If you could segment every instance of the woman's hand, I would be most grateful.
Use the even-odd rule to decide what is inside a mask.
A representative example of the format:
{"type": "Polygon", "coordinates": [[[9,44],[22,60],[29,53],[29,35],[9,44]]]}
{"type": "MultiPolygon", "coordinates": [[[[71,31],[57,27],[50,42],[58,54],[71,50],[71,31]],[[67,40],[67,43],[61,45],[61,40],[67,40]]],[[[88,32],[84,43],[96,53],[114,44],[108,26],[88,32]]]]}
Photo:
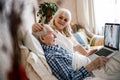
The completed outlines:
{"type": "Polygon", "coordinates": [[[43,28],[43,24],[41,23],[35,23],[34,25],[33,23],[32,30],[34,32],[41,31],[43,28]]]}
{"type": "Polygon", "coordinates": [[[103,56],[101,56],[97,58],[96,59],[86,66],[86,69],[90,72],[95,69],[98,69],[104,66],[105,66],[105,65],[108,60],[109,59],[103,56]]]}
{"type": "Polygon", "coordinates": [[[97,51],[99,50],[97,49],[93,49],[89,51],[87,55],[87,56],[91,55],[97,51]]]}
{"type": "Polygon", "coordinates": [[[97,51],[99,49],[95,49],[87,50],[83,47],[81,45],[77,45],[73,47],[74,50],[79,52],[81,54],[87,56],[91,55],[97,51]]]}

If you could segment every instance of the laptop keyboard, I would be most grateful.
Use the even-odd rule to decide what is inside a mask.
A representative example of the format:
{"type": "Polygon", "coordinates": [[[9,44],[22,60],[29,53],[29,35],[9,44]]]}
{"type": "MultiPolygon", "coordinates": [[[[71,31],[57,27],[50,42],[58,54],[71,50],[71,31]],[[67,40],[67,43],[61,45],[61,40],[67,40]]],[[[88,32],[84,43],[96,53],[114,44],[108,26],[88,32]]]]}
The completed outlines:
{"type": "Polygon", "coordinates": [[[96,54],[100,56],[105,56],[105,57],[111,54],[112,52],[114,52],[107,49],[103,48],[101,49],[94,54],[96,54]]]}

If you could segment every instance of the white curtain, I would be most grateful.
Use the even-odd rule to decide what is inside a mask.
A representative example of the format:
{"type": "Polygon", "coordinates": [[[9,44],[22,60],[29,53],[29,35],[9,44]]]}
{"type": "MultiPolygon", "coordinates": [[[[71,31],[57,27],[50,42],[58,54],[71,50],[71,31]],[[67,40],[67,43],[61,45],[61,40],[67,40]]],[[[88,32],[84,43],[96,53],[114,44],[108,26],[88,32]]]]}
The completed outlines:
{"type": "Polygon", "coordinates": [[[76,0],[76,11],[77,15],[76,13],[77,17],[77,20],[78,24],[82,25],[83,27],[87,27],[90,31],[94,33],[95,31],[95,26],[94,13],[93,0],[76,0]]]}

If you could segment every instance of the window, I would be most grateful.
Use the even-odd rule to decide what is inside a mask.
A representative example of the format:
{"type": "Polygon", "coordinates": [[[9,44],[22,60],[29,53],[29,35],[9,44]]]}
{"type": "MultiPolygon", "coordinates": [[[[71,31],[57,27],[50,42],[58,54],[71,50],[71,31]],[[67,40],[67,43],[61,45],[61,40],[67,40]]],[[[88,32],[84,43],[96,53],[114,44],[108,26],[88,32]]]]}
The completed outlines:
{"type": "Polygon", "coordinates": [[[120,0],[94,0],[94,6],[95,20],[96,30],[96,34],[104,35],[103,34],[104,29],[104,25],[107,21],[108,22],[120,23],[120,0]]]}

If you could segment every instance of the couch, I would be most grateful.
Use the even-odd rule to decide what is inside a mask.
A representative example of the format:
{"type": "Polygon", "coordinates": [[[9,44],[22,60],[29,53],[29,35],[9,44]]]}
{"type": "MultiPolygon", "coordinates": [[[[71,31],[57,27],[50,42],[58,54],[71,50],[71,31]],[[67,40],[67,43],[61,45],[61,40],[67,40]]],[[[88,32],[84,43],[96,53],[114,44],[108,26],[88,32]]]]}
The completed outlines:
{"type": "Polygon", "coordinates": [[[23,45],[20,46],[22,55],[22,63],[25,67],[26,73],[29,80],[57,80],[55,76],[53,76],[50,68],[48,65],[44,56],[44,53],[42,48],[39,42],[30,32],[26,32],[23,40],[23,45]]]}
{"type": "MultiPolygon", "coordinates": [[[[26,73],[29,80],[57,80],[55,76],[53,76],[50,68],[48,65],[44,56],[44,53],[42,48],[39,42],[31,33],[27,32],[26,31],[23,41],[23,45],[20,46],[22,55],[22,62],[25,67],[26,73]]],[[[94,39],[96,39],[96,38],[93,37],[91,40],[93,40],[90,42],[92,43],[90,44],[95,43],[96,41],[94,42],[94,39]]],[[[103,40],[103,36],[102,38],[100,37],[101,40],[103,40]]],[[[92,79],[88,79],[86,80],[90,80],[92,79]]],[[[94,45],[96,46],[99,44],[94,45]]],[[[118,78],[119,80],[119,77],[118,78]]]]}

